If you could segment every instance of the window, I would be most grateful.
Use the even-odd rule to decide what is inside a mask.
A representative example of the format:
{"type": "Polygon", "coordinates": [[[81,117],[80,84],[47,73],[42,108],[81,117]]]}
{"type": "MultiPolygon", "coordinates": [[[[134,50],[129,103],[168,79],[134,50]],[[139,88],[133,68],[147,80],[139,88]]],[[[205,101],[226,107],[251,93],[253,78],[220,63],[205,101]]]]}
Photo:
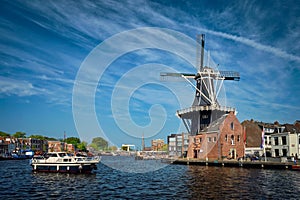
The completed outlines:
{"type": "MultiPolygon", "coordinates": [[[[228,137],[226,133],[225,138],[226,143],[228,141],[228,137]]],[[[300,140],[300,139],[299,138],[299,140],[300,140]]]]}
{"type": "Polygon", "coordinates": [[[278,141],[278,137],[274,137],[274,145],[279,145],[278,141]]]}
{"type": "Polygon", "coordinates": [[[217,140],[217,138],[215,136],[213,139],[213,142],[216,142],[217,140]]]}
{"type": "Polygon", "coordinates": [[[282,136],[282,145],[287,145],[287,143],[286,136],[282,136]]]}
{"type": "Polygon", "coordinates": [[[234,123],[232,121],[230,125],[231,130],[234,130],[234,123]]]}
{"type": "Polygon", "coordinates": [[[282,149],[282,153],[283,157],[286,157],[287,155],[287,149],[282,149]]]}
{"type": "Polygon", "coordinates": [[[279,149],[275,149],[275,157],[279,157],[279,149]]]}
{"type": "Polygon", "coordinates": [[[234,145],[234,135],[231,135],[231,144],[234,145]]]}
{"type": "Polygon", "coordinates": [[[240,135],[238,135],[237,140],[237,142],[240,142],[240,135]]]}
{"type": "Polygon", "coordinates": [[[202,137],[199,138],[200,144],[202,141],[202,137]]]}
{"type": "Polygon", "coordinates": [[[202,119],[207,119],[208,117],[208,115],[202,115],[202,119]]]}
{"type": "Polygon", "coordinates": [[[208,142],[211,142],[211,137],[208,137],[208,142]]]}

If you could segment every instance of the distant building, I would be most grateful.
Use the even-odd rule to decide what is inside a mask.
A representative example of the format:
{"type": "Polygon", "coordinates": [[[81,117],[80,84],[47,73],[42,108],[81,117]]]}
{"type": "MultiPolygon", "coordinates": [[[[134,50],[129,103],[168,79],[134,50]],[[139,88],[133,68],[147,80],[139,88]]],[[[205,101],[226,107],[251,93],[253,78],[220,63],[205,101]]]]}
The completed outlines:
{"type": "Polygon", "coordinates": [[[244,141],[243,128],[233,112],[228,113],[230,114],[226,114],[217,120],[213,122],[206,128],[195,136],[189,136],[188,158],[209,159],[213,160],[226,158],[235,159],[239,158],[244,156],[245,149],[244,145],[244,141]]]}
{"type": "Polygon", "coordinates": [[[151,143],[152,151],[162,151],[163,149],[164,144],[164,140],[162,139],[154,139],[156,140],[151,140],[151,143]]]}
{"type": "Polygon", "coordinates": [[[135,145],[126,144],[122,144],[121,149],[124,151],[132,151],[136,150],[136,149],[135,145]]]}
{"type": "Polygon", "coordinates": [[[6,156],[10,154],[15,148],[14,139],[13,139],[6,137],[1,137],[0,135],[0,156],[6,156]]]}
{"type": "Polygon", "coordinates": [[[185,157],[187,153],[188,149],[189,141],[189,137],[187,133],[183,133],[179,134],[172,134],[167,137],[168,149],[169,156],[176,157],[185,157]]]}

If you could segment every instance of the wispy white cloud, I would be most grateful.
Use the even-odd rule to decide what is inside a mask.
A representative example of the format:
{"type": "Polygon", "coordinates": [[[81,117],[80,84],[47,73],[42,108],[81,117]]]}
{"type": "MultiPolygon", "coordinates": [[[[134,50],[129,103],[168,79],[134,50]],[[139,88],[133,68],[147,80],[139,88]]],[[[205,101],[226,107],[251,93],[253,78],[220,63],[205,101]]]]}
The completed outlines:
{"type": "Polygon", "coordinates": [[[0,94],[2,94],[1,96],[4,94],[9,96],[14,95],[21,97],[26,96],[36,95],[36,94],[40,93],[40,89],[33,86],[33,84],[27,81],[20,81],[9,78],[3,77],[1,77],[0,80],[0,94]]]}
{"type": "MultiPolygon", "coordinates": [[[[1,62],[0,75],[5,78],[0,80],[1,87],[0,94],[5,99],[5,95],[26,96],[43,96],[47,103],[66,105],[70,105],[72,98],[73,81],[81,63],[92,49],[101,42],[118,33],[135,28],[146,27],[162,27],[177,30],[195,38],[197,33],[207,33],[207,47],[211,48],[211,56],[220,66],[220,70],[235,70],[241,72],[241,81],[237,83],[225,83],[228,98],[239,105],[246,112],[251,109],[255,109],[253,105],[265,105],[261,112],[269,113],[266,109],[270,103],[269,109],[281,108],[292,111],[297,106],[295,97],[288,96],[292,91],[291,86],[296,94],[299,87],[295,82],[292,87],[286,80],[294,76],[291,69],[299,71],[299,45],[295,45],[295,41],[299,41],[299,16],[296,11],[300,8],[290,8],[292,12],[285,12],[291,20],[281,18],[280,22],[275,20],[281,13],[272,11],[281,4],[278,0],[267,9],[258,1],[248,1],[228,3],[223,2],[216,8],[207,6],[203,1],[197,7],[195,3],[186,2],[180,5],[173,1],[166,3],[147,1],[109,1],[48,1],[44,3],[37,1],[11,1],[6,3],[14,7],[11,11],[22,23],[0,16],[0,27],[2,39],[0,44],[1,54],[1,62]]],[[[159,72],[150,71],[132,75],[132,80],[126,85],[115,85],[132,68],[151,62],[167,65],[180,72],[194,72],[194,70],[181,59],[175,59],[178,55],[167,56],[167,52],[157,52],[149,50],[132,51],[130,56],[124,55],[125,59],[120,61],[116,60],[100,79],[96,94],[96,105],[99,111],[105,110],[106,117],[111,117],[110,103],[113,88],[128,89],[134,81],[152,77],[158,78],[159,72]]],[[[132,105],[139,114],[149,114],[147,108],[155,102],[163,102],[173,109],[181,109],[170,94],[160,90],[159,97],[155,87],[140,88],[132,96],[132,105]]],[[[193,88],[186,89],[186,83],[178,83],[183,85],[175,88],[186,97],[184,101],[184,106],[190,106],[194,93],[193,88]]],[[[178,54],[188,54],[190,63],[195,64],[196,47],[187,50],[183,48],[178,50],[178,54]]],[[[153,37],[146,38],[141,35],[135,35],[137,43],[142,40],[150,45],[156,45],[153,37]]],[[[162,36],[169,43],[184,46],[185,41],[175,38],[162,36]]],[[[119,44],[118,48],[122,49],[133,44],[128,44],[126,40],[119,44]]],[[[100,70],[96,68],[85,74],[86,78],[100,70]]],[[[83,82],[88,86],[94,85],[94,80],[83,82]]],[[[171,84],[175,87],[176,83],[166,82],[165,85],[171,84]]],[[[82,90],[80,95],[85,95],[86,91],[82,90]]],[[[125,97],[120,96],[119,99],[126,101],[125,97]]],[[[258,115],[260,111],[253,113],[258,115]]]]}

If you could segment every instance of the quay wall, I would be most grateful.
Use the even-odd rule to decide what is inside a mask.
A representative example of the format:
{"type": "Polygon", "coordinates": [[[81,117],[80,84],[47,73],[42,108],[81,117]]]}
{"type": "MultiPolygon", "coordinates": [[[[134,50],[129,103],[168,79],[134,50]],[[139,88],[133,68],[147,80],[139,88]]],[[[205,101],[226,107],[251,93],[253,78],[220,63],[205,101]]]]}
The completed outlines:
{"type": "Polygon", "coordinates": [[[235,167],[252,168],[271,169],[285,169],[283,170],[290,169],[291,171],[293,163],[286,162],[282,163],[280,162],[260,161],[240,161],[232,160],[234,161],[228,160],[218,160],[210,161],[212,160],[206,161],[207,160],[189,159],[178,159],[176,160],[170,160],[171,165],[172,164],[191,165],[207,166],[226,167],[235,167]]]}

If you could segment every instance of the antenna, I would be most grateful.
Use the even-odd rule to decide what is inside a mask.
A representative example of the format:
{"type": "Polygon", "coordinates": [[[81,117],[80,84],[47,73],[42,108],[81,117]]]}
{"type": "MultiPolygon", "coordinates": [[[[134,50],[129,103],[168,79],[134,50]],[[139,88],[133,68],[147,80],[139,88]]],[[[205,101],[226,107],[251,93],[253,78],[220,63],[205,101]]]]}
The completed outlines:
{"type": "Polygon", "coordinates": [[[145,149],[144,135],[144,132],[142,135],[142,151],[146,150],[145,149]]]}

